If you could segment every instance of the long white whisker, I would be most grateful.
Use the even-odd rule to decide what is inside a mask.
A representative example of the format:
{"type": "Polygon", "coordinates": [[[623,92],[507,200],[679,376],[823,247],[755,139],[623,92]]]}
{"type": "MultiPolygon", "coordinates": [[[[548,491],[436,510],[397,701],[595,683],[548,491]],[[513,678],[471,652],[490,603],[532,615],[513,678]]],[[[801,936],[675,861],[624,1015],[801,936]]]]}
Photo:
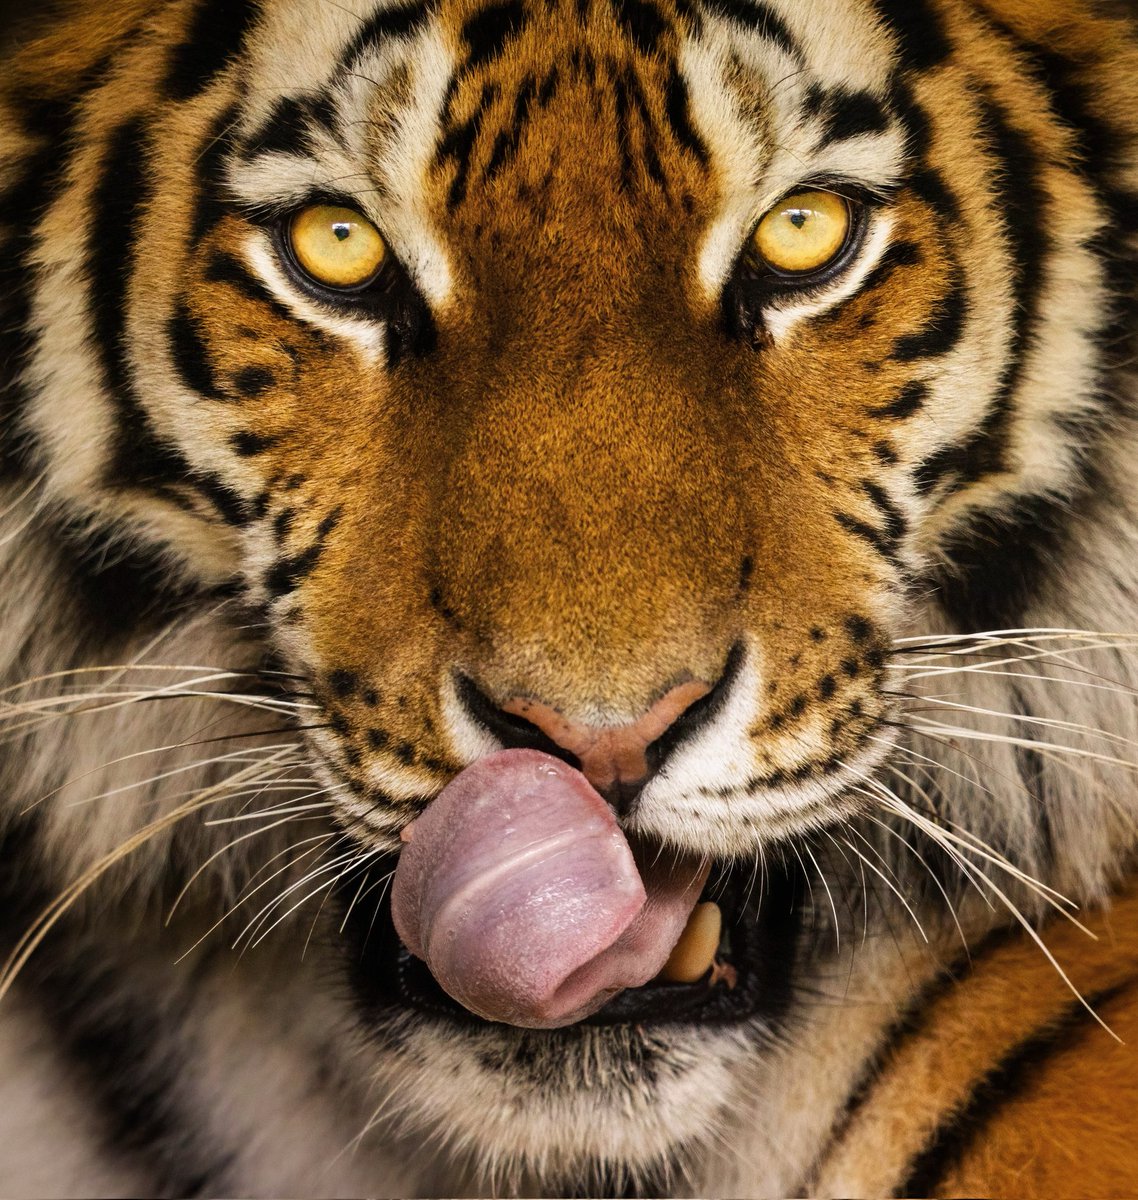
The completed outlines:
{"type": "MultiPolygon", "coordinates": [[[[191,814],[219,801],[224,795],[224,783],[206,789],[197,796],[139,829],[111,852],[103,856],[63,890],[32,923],[28,930],[19,938],[0,971],[0,1000],[6,995],[19,972],[53,927],[91,885],[111,868],[160,833],[176,824],[191,814]]],[[[265,768],[269,763],[258,763],[243,770],[250,775],[265,768]]]]}

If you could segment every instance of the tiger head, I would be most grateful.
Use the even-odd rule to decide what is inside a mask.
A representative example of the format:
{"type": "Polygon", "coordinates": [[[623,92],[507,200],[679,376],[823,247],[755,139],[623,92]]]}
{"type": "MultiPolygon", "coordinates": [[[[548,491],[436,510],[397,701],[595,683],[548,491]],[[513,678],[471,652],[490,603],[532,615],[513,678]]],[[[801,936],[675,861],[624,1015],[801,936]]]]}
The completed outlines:
{"type": "MultiPolygon", "coordinates": [[[[26,447],[55,495],[90,522],[162,550],[167,574],[196,589],[234,588],[276,662],[313,696],[304,737],[342,829],[376,856],[398,850],[400,834],[462,769],[501,747],[536,747],[578,766],[644,843],[752,870],[758,855],[866,808],[895,731],[890,647],[911,629],[1015,626],[1038,564],[1034,535],[1088,483],[1080,463],[1101,426],[1091,395],[1112,282],[1092,241],[1107,219],[1035,77],[1008,69],[1007,28],[981,35],[959,5],[659,0],[451,0],[333,5],[276,0],[233,10],[221,29],[209,4],[124,34],[86,118],[102,122],[40,230],[39,336],[25,374],[43,399],[25,418],[26,447]]],[[[734,1022],[591,1026],[531,1035],[376,1001],[385,1079],[408,1088],[428,1053],[464,1098],[405,1101],[406,1112],[508,1153],[522,1143],[644,1164],[705,1134],[733,1093],[732,1064],[770,1029],[773,988],[734,1022]],[[591,1054],[618,1061],[620,1082],[600,1101],[586,1084],[591,1054]]],[[[762,935],[789,963],[796,940],[768,927],[762,935]]],[[[1035,19],[1023,5],[1006,4],[1023,33],[1035,19]]]]}

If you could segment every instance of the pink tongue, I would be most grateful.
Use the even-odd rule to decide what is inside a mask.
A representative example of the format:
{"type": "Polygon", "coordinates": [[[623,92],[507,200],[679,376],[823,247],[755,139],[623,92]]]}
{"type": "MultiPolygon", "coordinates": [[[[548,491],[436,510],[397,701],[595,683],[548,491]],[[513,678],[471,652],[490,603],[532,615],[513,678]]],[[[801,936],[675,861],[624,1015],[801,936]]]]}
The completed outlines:
{"type": "Polygon", "coordinates": [[[683,930],[708,874],[708,866],[652,853],[639,864],[606,803],[579,772],[547,754],[529,750],[510,750],[487,756],[461,772],[414,823],[394,876],[392,906],[395,927],[408,950],[425,961],[447,994],[486,1019],[532,1028],[552,1028],[570,1024],[598,1010],[620,990],[645,984],[660,971],[683,930]]]}

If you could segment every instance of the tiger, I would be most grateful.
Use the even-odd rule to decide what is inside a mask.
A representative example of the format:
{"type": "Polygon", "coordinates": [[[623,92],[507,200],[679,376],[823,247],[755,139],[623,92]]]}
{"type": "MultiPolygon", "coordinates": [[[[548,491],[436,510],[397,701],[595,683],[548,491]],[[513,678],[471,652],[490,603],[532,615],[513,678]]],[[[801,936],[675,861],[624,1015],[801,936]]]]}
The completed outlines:
{"type": "Polygon", "coordinates": [[[1127,0],[58,0],[8,35],[0,89],[0,1194],[7,1196],[1030,1196],[1135,1194],[1138,1012],[1138,552],[1138,14],[1127,0]]]}

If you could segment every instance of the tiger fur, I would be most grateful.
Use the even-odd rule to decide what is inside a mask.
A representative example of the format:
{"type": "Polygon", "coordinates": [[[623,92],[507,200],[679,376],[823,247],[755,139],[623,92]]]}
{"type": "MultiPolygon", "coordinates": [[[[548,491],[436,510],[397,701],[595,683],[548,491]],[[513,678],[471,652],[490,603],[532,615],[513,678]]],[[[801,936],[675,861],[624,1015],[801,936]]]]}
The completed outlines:
{"type": "Polygon", "coordinates": [[[1133,304],[1138,284],[1138,27],[1130,5],[1067,0],[352,0],[79,0],[56,8],[5,62],[0,117],[0,678],[4,967],[0,1013],[0,1195],[1049,1195],[1136,1192],[1138,901],[1133,892],[1138,500],[1133,304]],[[621,815],[640,836],[750,872],[763,944],[761,1004],[746,1020],[586,1026],[539,1034],[398,1006],[376,992],[368,941],[401,831],[455,773],[509,736],[473,716],[454,683],[460,671],[496,700],[525,695],[601,728],[622,726],[683,679],[725,680],[716,706],[621,815]],[[838,272],[801,291],[767,292],[749,275],[744,248],[761,215],[808,184],[843,189],[862,215],[861,237],[838,272]],[[332,198],[369,216],[393,255],[384,290],[346,301],[306,289],[280,252],[280,223],[302,204],[332,198]]]}

